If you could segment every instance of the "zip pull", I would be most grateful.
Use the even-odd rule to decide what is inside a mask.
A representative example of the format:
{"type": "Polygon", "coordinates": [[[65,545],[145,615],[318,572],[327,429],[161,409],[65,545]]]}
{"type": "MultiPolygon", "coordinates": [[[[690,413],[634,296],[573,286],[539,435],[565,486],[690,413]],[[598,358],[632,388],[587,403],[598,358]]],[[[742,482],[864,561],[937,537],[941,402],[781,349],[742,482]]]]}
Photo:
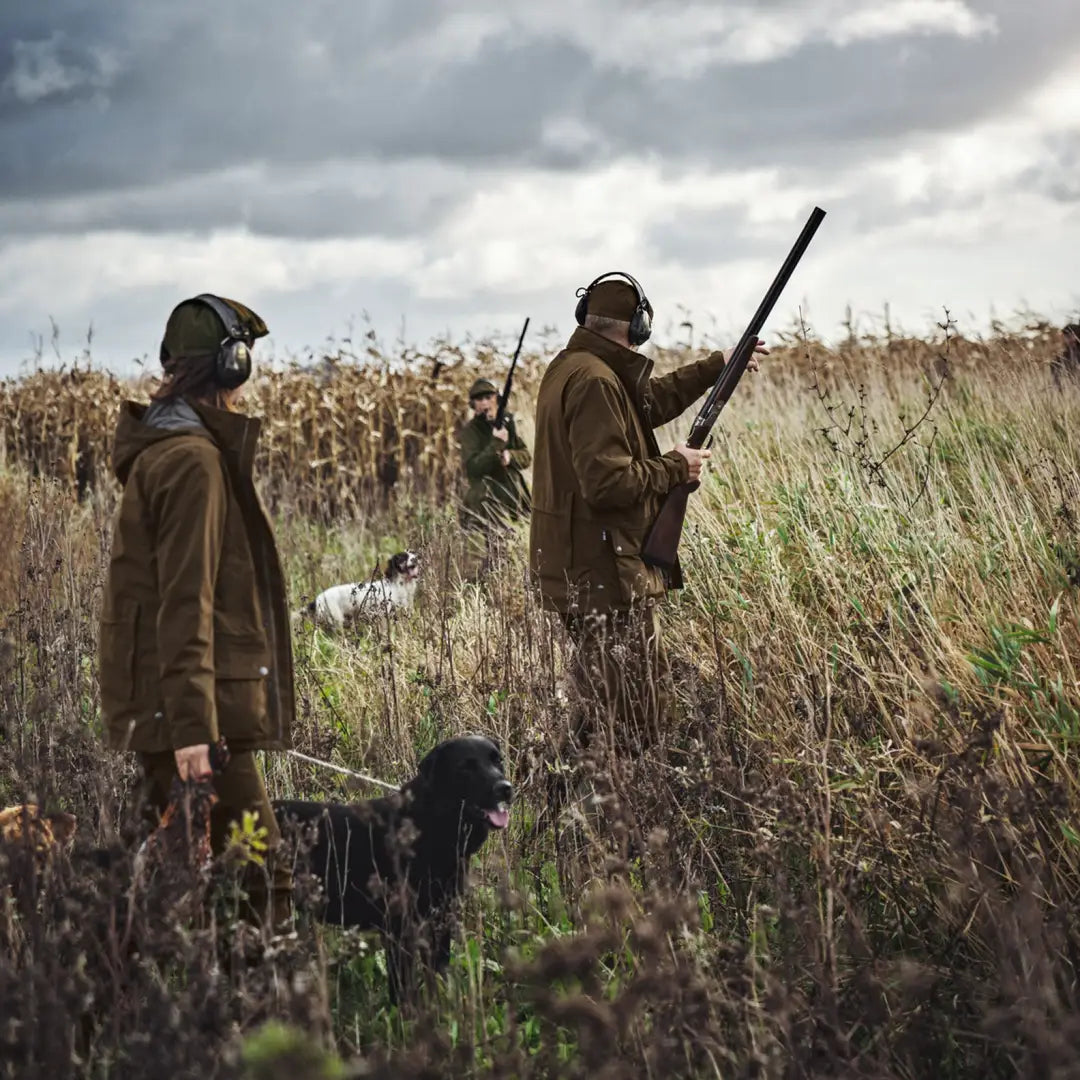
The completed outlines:
{"type": "Polygon", "coordinates": [[[608,534],[606,528],[602,528],[602,540],[606,542],[608,539],[608,534]]]}

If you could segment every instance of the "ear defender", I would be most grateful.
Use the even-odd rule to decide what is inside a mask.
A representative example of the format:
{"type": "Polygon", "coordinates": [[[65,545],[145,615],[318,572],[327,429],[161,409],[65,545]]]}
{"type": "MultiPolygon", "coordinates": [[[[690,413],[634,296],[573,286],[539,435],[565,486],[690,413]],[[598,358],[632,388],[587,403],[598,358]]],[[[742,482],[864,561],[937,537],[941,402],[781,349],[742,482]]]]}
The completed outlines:
{"type": "Polygon", "coordinates": [[[225,327],[226,335],[220,344],[215,358],[214,377],[218,385],[227,390],[235,389],[247,381],[251,374],[252,364],[250,335],[244,328],[236,313],[228,305],[212,294],[201,294],[193,298],[209,307],[217,314],[225,327]]]}
{"type": "MultiPolygon", "coordinates": [[[[579,298],[576,306],[575,313],[576,322],[580,326],[584,325],[588,312],[588,295],[592,285],[588,287],[580,287],[575,294],[579,298]]],[[[594,281],[593,285],[597,284],[594,281]]]]}
{"type": "Polygon", "coordinates": [[[586,287],[579,288],[576,293],[579,298],[575,311],[575,317],[578,325],[584,325],[588,310],[588,299],[593,288],[602,281],[614,277],[624,277],[633,287],[637,295],[637,305],[629,324],[628,339],[631,345],[640,346],[650,338],[653,309],[638,281],[629,273],[617,271],[603,274],[596,278],[586,287]]]}

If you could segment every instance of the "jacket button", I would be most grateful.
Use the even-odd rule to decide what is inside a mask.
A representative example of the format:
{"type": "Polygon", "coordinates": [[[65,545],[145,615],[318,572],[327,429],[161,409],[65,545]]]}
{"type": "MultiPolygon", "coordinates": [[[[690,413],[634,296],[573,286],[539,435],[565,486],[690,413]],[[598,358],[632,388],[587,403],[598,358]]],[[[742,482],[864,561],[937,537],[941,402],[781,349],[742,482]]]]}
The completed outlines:
{"type": "Polygon", "coordinates": [[[621,553],[622,549],[621,545],[617,545],[616,548],[617,553],[621,553]]]}
{"type": "Polygon", "coordinates": [[[269,669],[265,666],[261,666],[259,669],[259,675],[263,677],[267,676],[269,673],[269,669]]]}
{"type": "Polygon", "coordinates": [[[164,719],[164,715],[162,711],[156,711],[154,714],[154,720],[159,721],[164,719]]]}

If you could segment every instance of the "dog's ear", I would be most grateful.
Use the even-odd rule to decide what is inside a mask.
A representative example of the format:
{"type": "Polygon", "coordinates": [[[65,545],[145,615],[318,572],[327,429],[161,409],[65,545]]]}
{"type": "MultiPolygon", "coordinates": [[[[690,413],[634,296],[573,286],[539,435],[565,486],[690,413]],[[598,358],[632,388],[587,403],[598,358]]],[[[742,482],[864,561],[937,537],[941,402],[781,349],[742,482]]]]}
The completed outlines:
{"type": "Polygon", "coordinates": [[[418,767],[418,778],[423,786],[430,787],[434,782],[438,764],[442,754],[443,746],[440,744],[427,753],[420,761],[418,767]]]}

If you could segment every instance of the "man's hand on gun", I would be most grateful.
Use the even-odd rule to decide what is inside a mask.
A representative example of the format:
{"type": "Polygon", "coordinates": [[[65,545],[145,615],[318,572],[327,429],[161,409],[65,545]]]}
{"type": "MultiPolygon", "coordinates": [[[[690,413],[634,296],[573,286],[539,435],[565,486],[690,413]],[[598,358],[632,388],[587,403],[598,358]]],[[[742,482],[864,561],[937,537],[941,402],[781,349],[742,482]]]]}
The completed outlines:
{"type": "Polygon", "coordinates": [[[711,450],[690,448],[684,443],[677,445],[674,449],[685,458],[688,464],[688,482],[694,482],[699,481],[704,464],[711,456],[711,450]]]}
{"type": "MultiPolygon", "coordinates": [[[[689,471],[688,482],[698,482],[706,462],[711,456],[711,451],[707,449],[695,450],[683,443],[676,446],[675,450],[687,460],[689,471]]],[[[747,364],[747,371],[759,371],[759,363],[757,359],[757,354],[768,355],[770,351],[765,345],[762,339],[757,338],[754,351],[747,364]]],[[[735,350],[735,346],[724,352],[725,363],[729,362],[735,350]]]]}
{"type": "MultiPolygon", "coordinates": [[[[505,443],[508,441],[509,434],[507,427],[500,427],[493,430],[494,437],[505,443]]],[[[500,460],[504,466],[509,466],[511,460],[509,449],[503,449],[500,453],[500,460]]]]}
{"type": "MultiPolygon", "coordinates": [[[[765,345],[763,340],[758,337],[754,350],[747,364],[747,371],[756,372],[759,370],[759,363],[756,354],[769,355],[770,350],[765,345]]],[[[736,348],[735,347],[724,351],[725,363],[729,362],[736,348]]]]}

